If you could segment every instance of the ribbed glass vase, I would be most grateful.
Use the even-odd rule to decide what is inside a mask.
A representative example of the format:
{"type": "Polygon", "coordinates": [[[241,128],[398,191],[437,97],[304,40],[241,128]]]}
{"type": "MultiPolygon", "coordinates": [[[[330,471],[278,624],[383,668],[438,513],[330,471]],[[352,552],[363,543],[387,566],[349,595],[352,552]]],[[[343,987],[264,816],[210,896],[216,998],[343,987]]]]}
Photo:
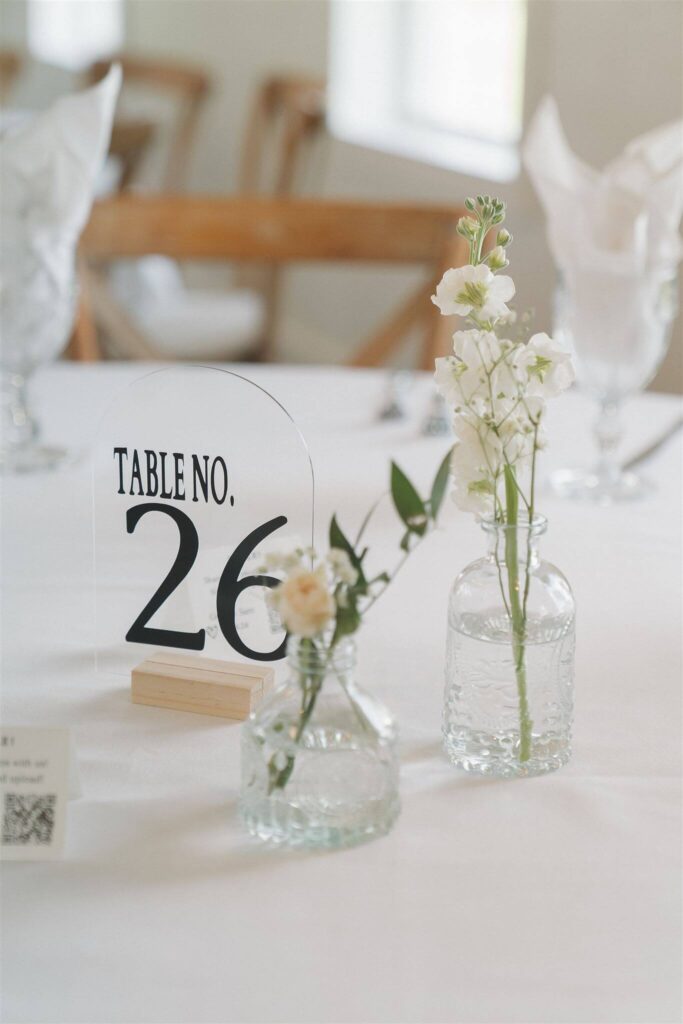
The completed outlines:
{"type": "Polygon", "coordinates": [[[388,832],[400,811],[395,725],[387,709],[355,683],[355,644],[348,638],[339,642],[328,659],[320,643],[290,637],[288,648],[289,676],[244,723],[242,738],[242,776],[240,810],[245,826],[254,836],[271,843],[310,847],[336,847],[356,844],[388,832]]]}
{"type": "Polygon", "coordinates": [[[466,771],[486,775],[509,777],[540,775],[563,766],[570,758],[573,709],[575,630],[575,604],[568,582],[557,568],[539,558],[538,541],[548,525],[541,516],[513,527],[489,520],[481,523],[488,539],[488,553],[465,568],[454,583],[449,600],[443,733],[445,750],[453,765],[466,771]]]}

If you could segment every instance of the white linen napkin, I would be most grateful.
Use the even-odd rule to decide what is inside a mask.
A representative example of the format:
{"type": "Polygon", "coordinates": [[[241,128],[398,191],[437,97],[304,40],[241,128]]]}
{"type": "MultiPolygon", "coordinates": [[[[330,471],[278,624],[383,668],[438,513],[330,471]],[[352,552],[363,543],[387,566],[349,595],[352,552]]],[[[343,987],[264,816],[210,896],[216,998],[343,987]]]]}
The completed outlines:
{"type": "Polygon", "coordinates": [[[14,115],[0,125],[0,311],[2,315],[3,365],[11,365],[20,360],[39,361],[58,352],[69,329],[75,295],[74,266],[77,241],[90,212],[97,177],[108,148],[115,105],[121,82],[121,68],[115,65],[101,82],[89,89],[60,98],[48,110],[32,116],[14,115]]]}
{"type": "Polygon", "coordinates": [[[585,164],[572,152],[563,130],[555,100],[548,95],[541,103],[532,120],[523,147],[523,162],[546,212],[548,241],[558,267],[565,272],[575,269],[603,269],[607,260],[613,273],[671,275],[682,253],[679,225],[683,208],[683,120],[667,124],[633,140],[617,158],[599,172],[585,164]]]}

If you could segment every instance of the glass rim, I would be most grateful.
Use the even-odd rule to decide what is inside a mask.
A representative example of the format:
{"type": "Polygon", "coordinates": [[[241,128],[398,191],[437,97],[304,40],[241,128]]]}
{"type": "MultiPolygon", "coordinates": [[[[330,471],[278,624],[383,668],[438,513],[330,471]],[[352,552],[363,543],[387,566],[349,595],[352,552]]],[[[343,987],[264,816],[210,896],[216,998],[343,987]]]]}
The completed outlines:
{"type": "MultiPolygon", "coordinates": [[[[356,652],[356,644],[353,636],[343,636],[335,645],[332,655],[327,663],[321,662],[306,649],[301,647],[302,641],[309,638],[303,638],[294,634],[289,634],[287,644],[286,657],[289,664],[298,671],[303,671],[312,675],[321,675],[350,668],[355,664],[356,652]]],[[[327,638],[324,633],[309,639],[324,642],[327,638]]],[[[327,648],[323,648],[323,655],[327,653],[327,648]]]]}
{"type": "Polygon", "coordinates": [[[509,530],[527,530],[533,535],[540,535],[546,532],[548,525],[547,517],[541,514],[535,514],[530,521],[525,511],[520,515],[517,524],[512,524],[496,519],[492,516],[479,516],[479,523],[483,530],[488,533],[496,533],[509,530]]]}

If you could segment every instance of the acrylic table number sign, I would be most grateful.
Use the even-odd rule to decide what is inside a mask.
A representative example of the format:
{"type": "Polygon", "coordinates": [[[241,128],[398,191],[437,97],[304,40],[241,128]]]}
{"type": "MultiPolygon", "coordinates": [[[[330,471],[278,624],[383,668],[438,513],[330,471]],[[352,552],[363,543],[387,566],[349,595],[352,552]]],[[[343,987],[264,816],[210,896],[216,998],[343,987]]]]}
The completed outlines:
{"type": "Polygon", "coordinates": [[[227,370],[185,365],[153,372],[132,383],[105,412],[94,444],[93,479],[97,657],[99,671],[127,674],[143,659],[160,650],[224,659],[268,663],[284,658],[286,636],[266,604],[267,591],[279,581],[258,571],[265,551],[297,541],[306,547],[313,542],[313,471],[305,441],[288,413],[270,394],[246,378],[227,370]]]}

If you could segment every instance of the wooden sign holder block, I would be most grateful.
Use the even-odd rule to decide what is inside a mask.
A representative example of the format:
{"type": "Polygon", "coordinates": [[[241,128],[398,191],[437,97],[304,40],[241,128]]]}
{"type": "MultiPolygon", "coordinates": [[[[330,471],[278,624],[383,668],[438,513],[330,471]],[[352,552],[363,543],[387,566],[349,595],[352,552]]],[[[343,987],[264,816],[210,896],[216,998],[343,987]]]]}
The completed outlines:
{"type": "Polygon", "coordinates": [[[244,721],[273,687],[274,673],[272,668],[259,665],[202,658],[194,656],[163,652],[158,652],[133,668],[131,675],[131,698],[133,703],[244,721]]]}

